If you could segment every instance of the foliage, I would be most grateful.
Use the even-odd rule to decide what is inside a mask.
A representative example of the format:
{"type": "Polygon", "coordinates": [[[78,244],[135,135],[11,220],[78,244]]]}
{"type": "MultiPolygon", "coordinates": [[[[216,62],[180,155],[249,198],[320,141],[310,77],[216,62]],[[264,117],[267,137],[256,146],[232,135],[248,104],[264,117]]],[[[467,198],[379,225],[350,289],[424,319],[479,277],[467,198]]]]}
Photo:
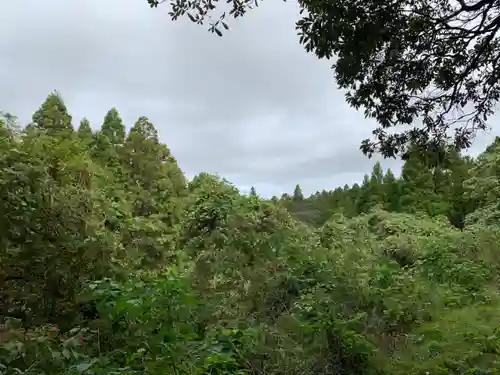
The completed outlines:
{"type": "Polygon", "coordinates": [[[125,127],[119,114],[116,108],[112,108],[106,113],[101,129],[102,133],[107,136],[110,141],[113,145],[119,145],[123,143],[125,138],[125,127]]]}
{"type": "Polygon", "coordinates": [[[55,92],[50,94],[40,108],[33,114],[33,124],[36,128],[47,131],[50,134],[57,135],[62,135],[72,131],[72,123],[71,125],[72,117],[67,112],[66,106],[59,93],[55,92]]]}
{"type": "MultiPolygon", "coordinates": [[[[477,168],[470,158],[451,152],[445,162],[437,163],[428,159],[423,159],[421,154],[416,151],[407,157],[403,166],[401,176],[397,179],[391,170],[383,171],[379,163],[374,165],[371,175],[365,175],[361,186],[355,184],[330,191],[323,190],[301,200],[291,200],[284,196],[281,202],[297,219],[316,226],[321,226],[334,214],[341,213],[345,216],[350,217],[366,213],[377,207],[381,207],[391,212],[403,212],[415,214],[422,213],[433,217],[445,215],[454,227],[463,228],[466,216],[476,210],[481,202],[476,196],[467,194],[467,180],[480,174],[474,172],[477,168]]],[[[471,180],[471,186],[476,186],[475,180],[471,180]]]]}
{"type": "MultiPolygon", "coordinates": [[[[92,130],[84,119],[78,131],[30,126],[19,130],[11,118],[0,118],[0,324],[0,374],[49,375],[103,374],[254,375],[345,375],[498,374],[500,366],[498,315],[500,305],[498,244],[500,240],[498,197],[498,139],[474,160],[449,151],[446,163],[432,163],[417,152],[408,156],[400,177],[378,165],[358,184],[304,196],[298,184],[293,194],[267,200],[254,193],[242,195],[235,186],[218,176],[202,173],[187,182],[167,146],[161,142],[153,124],[142,116],[122,138],[116,109],[104,122],[109,128],[92,130]]],[[[69,119],[66,107],[44,104],[37,125],[48,119],[69,119]]]]}

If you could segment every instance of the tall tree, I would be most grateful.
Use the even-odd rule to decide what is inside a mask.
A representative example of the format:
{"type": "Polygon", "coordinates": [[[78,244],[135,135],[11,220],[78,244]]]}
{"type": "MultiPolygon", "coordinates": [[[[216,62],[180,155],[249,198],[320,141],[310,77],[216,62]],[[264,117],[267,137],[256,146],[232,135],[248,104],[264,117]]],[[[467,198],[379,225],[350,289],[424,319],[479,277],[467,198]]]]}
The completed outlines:
{"type": "Polygon", "coordinates": [[[497,137],[493,143],[487,147],[486,151],[479,155],[469,173],[469,178],[464,181],[465,196],[469,204],[475,208],[478,207],[476,211],[467,216],[466,221],[470,223],[478,222],[484,225],[498,225],[500,221],[500,138],[497,137]]]}
{"type": "Polygon", "coordinates": [[[384,173],[383,175],[383,170],[381,166],[380,162],[377,161],[374,165],[372,171],[370,180],[372,185],[379,185],[383,183],[384,173]]]}
{"type": "Polygon", "coordinates": [[[450,203],[450,211],[448,214],[451,224],[458,228],[463,228],[465,224],[465,220],[466,216],[477,208],[475,201],[468,198],[465,183],[471,176],[471,171],[474,166],[473,160],[469,157],[465,157],[455,152],[451,161],[449,173],[449,184],[447,188],[446,196],[450,203]]]}
{"type": "Polygon", "coordinates": [[[342,203],[343,213],[346,217],[352,217],[358,214],[358,209],[357,204],[362,191],[361,187],[358,183],[354,183],[351,188],[346,184],[343,189],[344,194],[344,198],[342,203]]]}
{"type": "Polygon", "coordinates": [[[384,188],[384,174],[380,162],[376,162],[372,170],[369,187],[370,195],[370,206],[372,207],[379,203],[383,203],[385,199],[384,188]]]}
{"type": "MultiPolygon", "coordinates": [[[[303,17],[296,23],[302,45],[320,59],[336,57],[332,67],[335,71],[335,78],[340,88],[345,89],[347,102],[356,109],[363,108],[366,116],[374,118],[380,126],[374,131],[374,139],[362,142],[362,151],[370,156],[376,150],[389,157],[406,152],[411,143],[428,144],[448,139],[450,126],[457,129],[452,138],[458,148],[468,147],[476,131],[485,128],[487,119],[494,111],[494,106],[500,95],[500,76],[497,69],[500,58],[500,45],[498,35],[500,28],[500,9],[498,0],[386,0],[339,0],[333,1],[301,0],[299,4],[303,17]],[[397,125],[407,125],[406,129],[395,133],[386,130],[397,125]]],[[[208,1],[169,0],[173,21],[186,14],[192,21],[201,24],[218,6],[208,1]]],[[[229,0],[233,8],[229,15],[240,17],[257,3],[253,0],[229,0]]],[[[222,29],[228,29],[223,13],[217,21],[210,23],[210,30],[222,37],[222,29]]],[[[151,7],[157,7],[163,0],[147,0],[151,7]]]]}
{"type": "Polygon", "coordinates": [[[68,113],[67,108],[62,98],[58,92],[54,91],[48,95],[46,99],[39,109],[33,114],[32,118],[33,126],[36,128],[46,130],[48,134],[54,135],[55,134],[60,134],[70,132],[73,130],[71,122],[72,118],[68,113]]]}
{"type": "Polygon", "coordinates": [[[421,159],[417,152],[408,157],[402,169],[401,184],[401,201],[402,209],[407,212],[424,212],[432,216],[439,214],[445,214],[448,210],[448,203],[444,198],[442,192],[437,191],[435,181],[435,170],[429,169],[425,162],[421,159]]]}
{"type": "Polygon", "coordinates": [[[23,320],[24,326],[49,322],[63,325],[70,310],[74,311],[75,292],[84,280],[110,275],[109,260],[114,251],[104,232],[104,218],[109,207],[101,192],[97,178],[101,171],[92,162],[76,137],[60,137],[41,133],[35,130],[26,132],[19,140],[12,140],[10,149],[5,150],[2,136],[0,143],[0,239],[0,276],[1,292],[8,295],[0,297],[0,315],[13,313],[23,320]]]}
{"type": "Polygon", "coordinates": [[[252,186],[250,190],[250,196],[257,196],[256,190],[254,186],[252,186]]]}
{"type": "Polygon", "coordinates": [[[80,122],[79,129],[78,127],[77,133],[79,137],[82,141],[90,142],[92,140],[93,134],[90,124],[87,118],[83,118],[80,122]]]}
{"type": "Polygon", "coordinates": [[[119,145],[123,144],[125,137],[125,127],[117,109],[112,107],[106,114],[102,125],[101,130],[104,135],[108,137],[113,145],[119,145]]]}
{"type": "Polygon", "coordinates": [[[157,131],[147,117],[141,116],[131,129],[120,153],[123,167],[127,173],[130,192],[136,196],[136,202],[135,213],[140,216],[147,216],[154,213],[167,212],[170,208],[168,199],[177,196],[185,191],[186,185],[184,177],[178,166],[176,161],[171,155],[169,150],[166,146],[159,143],[157,131]]]}
{"type": "Polygon", "coordinates": [[[383,184],[384,189],[385,197],[384,201],[386,210],[392,212],[399,212],[401,207],[401,194],[399,181],[397,180],[392,171],[388,169],[384,177],[383,184]]]}
{"type": "Polygon", "coordinates": [[[373,202],[372,202],[370,178],[369,175],[365,174],[357,196],[356,203],[356,210],[358,214],[365,213],[369,211],[373,206],[373,202]]]}
{"type": "Polygon", "coordinates": [[[300,184],[297,184],[294,190],[293,196],[293,200],[296,201],[302,201],[304,198],[302,191],[299,185],[300,184]]]}
{"type": "Polygon", "coordinates": [[[110,168],[115,168],[119,166],[120,162],[119,156],[114,146],[109,138],[102,131],[98,131],[94,134],[91,149],[91,154],[93,159],[99,164],[105,167],[110,168]]]}

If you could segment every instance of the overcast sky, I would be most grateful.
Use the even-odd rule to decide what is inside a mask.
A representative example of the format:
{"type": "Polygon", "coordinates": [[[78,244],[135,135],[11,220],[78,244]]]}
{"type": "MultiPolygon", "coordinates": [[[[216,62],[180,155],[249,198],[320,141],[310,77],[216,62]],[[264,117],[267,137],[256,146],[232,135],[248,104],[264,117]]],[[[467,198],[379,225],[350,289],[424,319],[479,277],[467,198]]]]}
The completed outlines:
{"type": "MultiPolygon", "coordinates": [[[[253,184],[259,194],[267,196],[291,191],[298,182],[306,193],[361,181],[364,173],[370,172],[373,162],[362,155],[359,149],[360,140],[369,136],[376,124],[345,104],[343,92],[337,90],[328,62],[318,60],[299,45],[294,26],[299,11],[294,2],[266,2],[243,18],[230,23],[231,30],[221,38],[186,20],[172,22],[168,15],[168,6],[150,10],[145,0],[91,0],[79,1],[57,0],[0,1],[1,26],[0,41],[0,109],[12,112],[26,123],[49,92],[56,89],[61,92],[76,125],[83,116],[89,118],[93,127],[99,127],[108,108],[116,106],[129,127],[139,115],[147,115],[158,129],[162,140],[169,146],[184,172],[190,177],[202,171],[221,174],[246,192],[253,184]]],[[[486,135],[476,142],[475,148],[480,149],[490,142],[492,135],[486,135]]],[[[382,163],[398,171],[399,164],[393,161],[382,163]]]]}

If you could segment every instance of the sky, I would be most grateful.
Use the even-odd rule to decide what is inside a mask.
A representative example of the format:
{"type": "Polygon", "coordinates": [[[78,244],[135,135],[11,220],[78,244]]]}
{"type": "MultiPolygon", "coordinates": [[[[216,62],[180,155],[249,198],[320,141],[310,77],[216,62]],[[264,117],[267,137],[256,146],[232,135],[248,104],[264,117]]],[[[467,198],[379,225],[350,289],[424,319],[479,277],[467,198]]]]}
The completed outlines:
{"type": "MultiPolygon", "coordinates": [[[[55,89],[62,94],[76,126],[82,117],[87,117],[95,129],[99,127],[106,112],[112,107],[117,108],[129,128],[140,115],[148,116],[188,177],[204,172],[215,173],[228,179],[244,192],[255,186],[258,194],[268,197],[286,192],[291,193],[298,182],[306,194],[362,181],[363,175],[370,172],[374,163],[359,151],[360,140],[369,137],[376,124],[345,103],[344,92],[337,89],[329,63],[305,52],[296,35],[295,22],[300,16],[295,2],[264,2],[241,19],[230,21],[231,29],[221,38],[188,20],[170,21],[168,4],[150,10],[146,0],[91,0],[79,1],[57,0],[0,1],[0,14],[6,15],[2,20],[0,38],[0,108],[18,116],[22,123],[27,123],[48,94],[55,89]]],[[[497,131],[477,138],[471,153],[475,154],[491,142],[497,131]]],[[[398,173],[400,165],[399,161],[385,160],[382,165],[398,173]]]]}

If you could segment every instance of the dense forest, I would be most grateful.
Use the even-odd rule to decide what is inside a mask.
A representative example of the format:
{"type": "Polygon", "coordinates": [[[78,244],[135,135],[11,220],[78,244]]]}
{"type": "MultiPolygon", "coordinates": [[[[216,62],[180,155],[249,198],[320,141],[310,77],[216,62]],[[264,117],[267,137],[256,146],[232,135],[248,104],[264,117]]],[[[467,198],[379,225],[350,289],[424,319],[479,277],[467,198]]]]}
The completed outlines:
{"type": "Polygon", "coordinates": [[[230,182],[203,172],[188,182],[167,146],[161,143],[155,126],[144,116],[126,128],[116,108],[110,109],[100,126],[91,126],[85,118],[76,127],[60,95],[54,91],[34,113],[30,124],[20,128],[12,116],[3,116],[0,127],[0,374],[49,375],[99,374],[252,375],[375,375],[500,374],[500,267],[499,248],[500,140],[495,140],[477,159],[463,156],[453,148],[443,148],[439,161],[423,158],[417,147],[407,155],[400,177],[376,164],[361,184],[334,188],[304,197],[298,184],[292,194],[263,200],[253,188],[250,195],[243,195],[230,182]]]}
{"type": "MultiPolygon", "coordinates": [[[[475,164],[471,157],[461,156],[453,147],[448,149],[442,162],[438,163],[428,160],[424,161],[421,153],[416,152],[409,154],[404,164],[399,178],[389,169],[384,173],[379,162],[375,163],[371,175],[365,175],[361,185],[356,183],[351,186],[338,187],[332,191],[323,190],[314,194],[308,198],[304,198],[300,186],[296,185],[293,195],[284,194],[279,200],[297,219],[315,226],[322,226],[334,213],[340,213],[349,218],[359,215],[368,213],[376,207],[389,212],[403,212],[413,214],[420,212],[432,217],[441,216],[447,217],[451,224],[460,229],[464,227],[466,217],[477,209],[481,203],[474,197],[466,193],[468,190],[464,184],[472,177],[472,169],[475,164]]],[[[278,202],[278,198],[272,197],[273,201],[278,202]]]]}

